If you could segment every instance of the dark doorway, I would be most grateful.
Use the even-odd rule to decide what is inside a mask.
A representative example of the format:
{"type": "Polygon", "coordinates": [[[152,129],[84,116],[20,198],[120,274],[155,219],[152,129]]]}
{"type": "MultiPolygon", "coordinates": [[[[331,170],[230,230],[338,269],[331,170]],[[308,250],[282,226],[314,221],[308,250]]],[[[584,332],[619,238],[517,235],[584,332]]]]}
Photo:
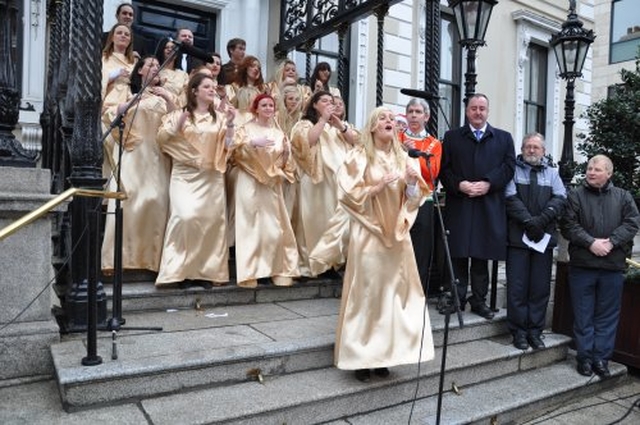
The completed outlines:
{"type": "Polygon", "coordinates": [[[165,37],[175,37],[177,28],[188,28],[194,33],[194,45],[204,51],[215,52],[215,41],[217,13],[155,1],[133,1],[135,12],[134,34],[138,38],[143,38],[146,54],[154,53],[158,42],[165,37]]]}

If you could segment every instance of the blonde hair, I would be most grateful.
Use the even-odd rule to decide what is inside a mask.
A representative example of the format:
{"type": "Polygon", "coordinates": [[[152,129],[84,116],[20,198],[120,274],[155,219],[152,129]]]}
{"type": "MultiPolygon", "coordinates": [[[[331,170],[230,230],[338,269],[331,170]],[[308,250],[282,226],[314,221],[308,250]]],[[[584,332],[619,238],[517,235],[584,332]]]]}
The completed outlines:
{"type": "MultiPolygon", "coordinates": [[[[296,67],[296,63],[290,59],[285,59],[284,61],[279,64],[275,73],[274,77],[274,81],[277,85],[281,85],[283,83],[284,77],[284,70],[286,66],[291,64],[295,67],[296,67]]],[[[297,67],[296,69],[296,84],[297,84],[299,76],[297,72],[297,67]]]]}
{"type": "Polygon", "coordinates": [[[599,154],[594,156],[588,161],[588,165],[592,165],[598,163],[602,164],[607,172],[611,175],[613,174],[613,170],[614,170],[613,164],[610,158],[605,155],[601,154],[599,154]]]}
{"type": "Polygon", "coordinates": [[[277,100],[277,113],[276,115],[277,121],[284,133],[289,137],[291,130],[296,123],[301,120],[303,111],[303,95],[297,86],[285,86],[281,94],[277,100]],[[295,94],[299,99],[294,111],[289,112],[286,107],[286,97],[291,94],[295,94]]]}
{"type": "MultiPolygon", "coordinates": [[[[376,149],[374,141],[373,133],[378,124],[379,117],[384,113],[390,113],[396,115],[389,108],[381,106],[374,109],[369,116],[366,127],[362,130],[361,140],[364,147],[368,163],[371,165],[375,163],[376,159],[376,149]]],[[[394,131],[391,149],[393,152],[396,160],[396,164],[399,170],[404,170],[406,166],[406,154],[394,131]]]]}

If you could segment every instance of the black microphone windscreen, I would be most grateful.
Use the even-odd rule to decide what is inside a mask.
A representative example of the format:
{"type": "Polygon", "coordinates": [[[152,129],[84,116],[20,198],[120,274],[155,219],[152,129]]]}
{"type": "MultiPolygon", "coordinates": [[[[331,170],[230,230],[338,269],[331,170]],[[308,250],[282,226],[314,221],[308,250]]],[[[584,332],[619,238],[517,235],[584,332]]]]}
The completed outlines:
{"type": "Polygon", "coordinates": [[[415,158],[419,158],[421,155],[421,151],[417,149],[412,149],[414,148],[410,149],[409,148],[408,153],[409,157],[415,158]]]}
{"type": "Polygon", "coordinates": [[[182,52],[208,63],[213,63],[214,61],[213,56],[204,51],[191,45],[185,43],[181,43],[180,48],[182,52]]]}
{"type": "Polygon", "coordinates": [[[423,99],[428,100],[436,100],[441,99],[441,97],[436,95],[434,95],[425,91],[418,90],[405,88],[403,88],[399,90],[401,93],[409,96],[423,99]]]}

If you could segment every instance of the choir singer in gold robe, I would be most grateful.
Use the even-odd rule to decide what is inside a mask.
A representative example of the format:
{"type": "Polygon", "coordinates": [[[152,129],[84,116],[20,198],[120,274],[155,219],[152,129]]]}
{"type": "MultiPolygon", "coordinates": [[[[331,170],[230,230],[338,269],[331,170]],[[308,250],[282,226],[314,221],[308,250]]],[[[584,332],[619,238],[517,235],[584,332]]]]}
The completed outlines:
{"type": "Polygon", "coordinates": [[[434,358],[433,341],[425,297],[418,273],[409,232],[420,206],[430,192],[420,174],[418,161],[408,158],[397,139],[394,127],[394,112],[380,106],[371,113],[367,126],[362,132],[362,145],[349,152],[337,176],[339,202],[351,216],[350,239],[335,345],[335,364],[339,369],[354,370],[356,378],[361,381],[369,381],[372,370],[376,376],[385,377],[389,375],[389,367],[426,361],[434,358]]]}

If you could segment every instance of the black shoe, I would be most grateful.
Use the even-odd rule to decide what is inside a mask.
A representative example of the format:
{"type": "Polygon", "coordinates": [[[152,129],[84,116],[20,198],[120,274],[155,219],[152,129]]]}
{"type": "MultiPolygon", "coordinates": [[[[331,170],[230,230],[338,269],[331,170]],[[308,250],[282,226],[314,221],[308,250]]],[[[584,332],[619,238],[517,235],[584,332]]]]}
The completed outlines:
{"type": "Polygon", "coordinates": [[[593,374],[592,366],[590,361],[586,360],[579,360],[577,364],[577,369],[578,373],[582,375],[587,377],[591,377],[593,374]]]}
{"type": "Polygon", "coordinates": [[[601,378],[607,378],[611,377],[611,374],[608,368],[608,366],[606,362],[601,360],[598,360],[593,363],[592,367],[592,371],[601,378]]]}
{"type": "Polygon", "coordinates": [[[488,320],[489,320],[493,319],[495,315],[494,313],[487,305],[483,303],[473,306],[472,305],[471,311],[476,314],[488,320]]]}
{"type": "Polygon", "coordinates": [[[387,378],[390,374],[389,369],[385,367],[381,368],[375,368],[374,371],[373,371],[376,376],[383,378],[387,378]]]}
{"type": "Polygon", "coordinates": [[[514,335],[513,341],[513,345],[517,348],[521,350],[526,350],[529,348],[529,344],[527,338],[525,334],[518,333],[514,335]]]}
{"type": "Polygon", "coordinates": [[[359,370],[355,370],[355,376],[358,381],[363,382],[367,382],[369,381],[371,377],[370,370],[368,369],[357,369],[359,370]]]}
{"type": "Polygon", "coordinates": [[[535,350],[545,348],[545,345],[540,336],[541,335],[527,335],[527,340],[531,347],[535,350]]]}

